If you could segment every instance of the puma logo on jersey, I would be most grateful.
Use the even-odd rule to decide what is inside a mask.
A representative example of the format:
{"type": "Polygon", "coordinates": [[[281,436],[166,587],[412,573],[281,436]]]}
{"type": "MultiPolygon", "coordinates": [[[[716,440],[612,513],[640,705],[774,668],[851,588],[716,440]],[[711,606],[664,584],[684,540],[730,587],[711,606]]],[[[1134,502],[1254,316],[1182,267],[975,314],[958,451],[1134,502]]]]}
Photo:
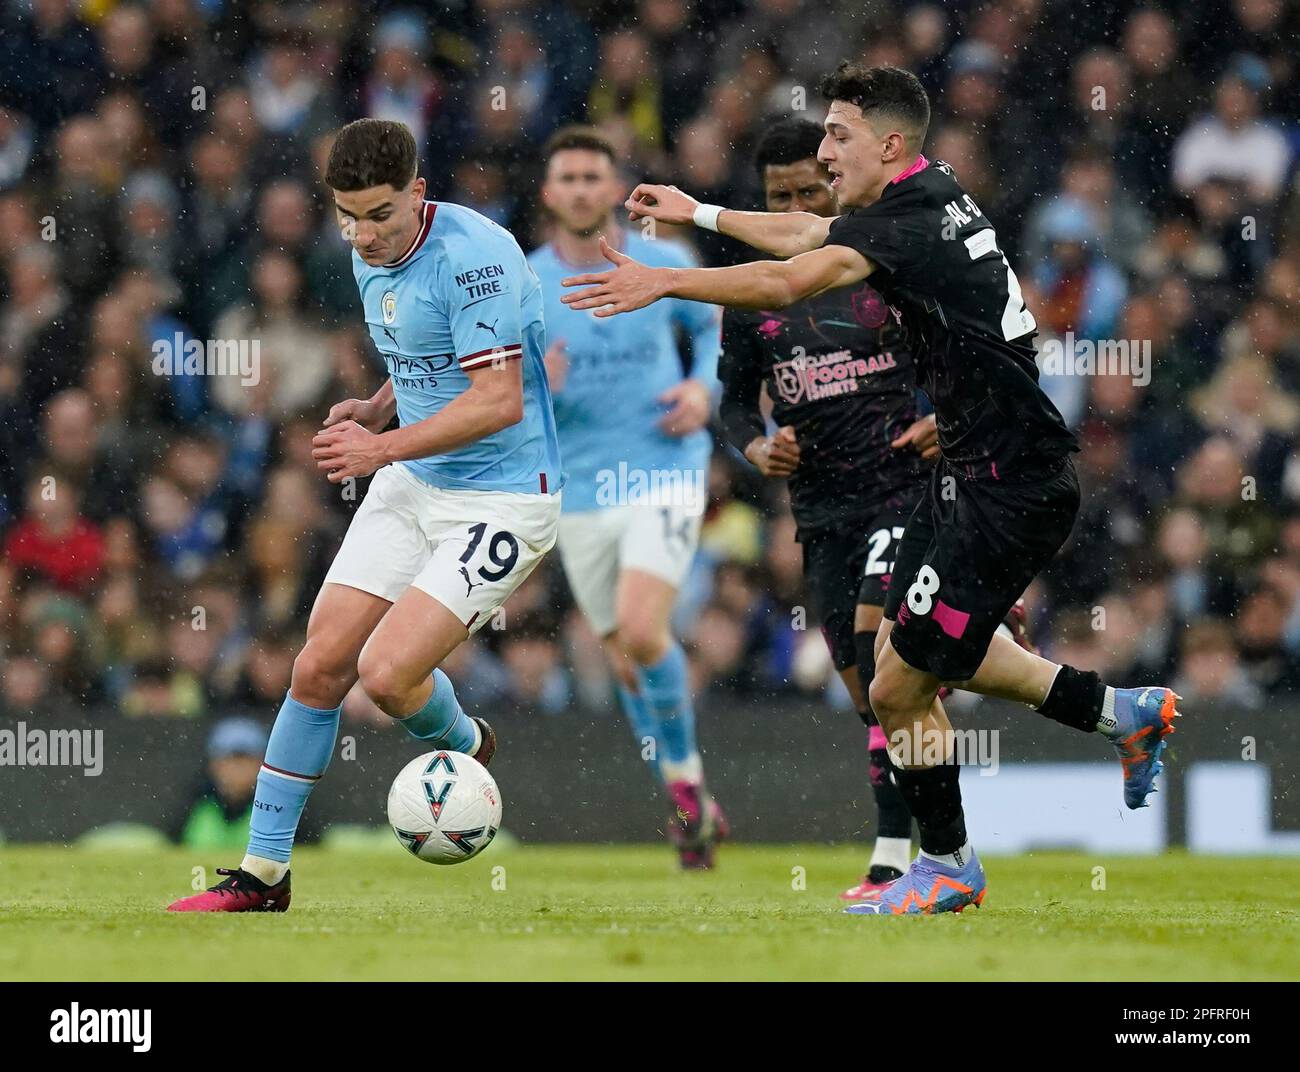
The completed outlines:
{"type": "Polygon", "coordinates": [[[491,325],[486,324],[481,321],[476,321],[476,328],[480,328],[491,332],[495,338],[497,335],[495,328],[495,326],[498,320],[494,320],[491,325]]]}
{"type": "Polygon", "coordinates": [[[386,327],[383,330],[384,334],[389,337],[395,346],[399,345],[396,337],[392,330],[386,327]]]}
{"type": "Polygon", "coordinates": [[[466,566],[460,566],[459,570],[467,584],[467,599],[472,593],[472,588],[482,586],[483,582],[474,583],[471,579],[468,570],[466,566]]]}

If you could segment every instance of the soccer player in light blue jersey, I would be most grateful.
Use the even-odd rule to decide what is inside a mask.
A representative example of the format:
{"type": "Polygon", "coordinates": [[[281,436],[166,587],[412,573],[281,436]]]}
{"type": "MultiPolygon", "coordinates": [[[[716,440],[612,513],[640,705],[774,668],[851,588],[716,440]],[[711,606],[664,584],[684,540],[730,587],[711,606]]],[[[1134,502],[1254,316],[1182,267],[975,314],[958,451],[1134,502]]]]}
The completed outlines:
{"type": "MultiPolygon", "coordinates": [[[[416,176],[417,143],[401,123],[363,118],[342,128],[333,144],[326,173],[341,226],[353,249],[353,265],[371,337],[386,363],[390,377],[373,397],[336,404],[313,442],[313,457],[330,482],[337,484],[375,475],[310,613],[306,644],[294,663],[291,686],[274,724],[257,785],[247,856],[217,887],[171,905],[175,911],[284,911],[290,904],[289,858],[300,814],[333,752],[342,701],[358,679],[372,700],[428,748],[467,753],[486,765],[496,750],[495,734],[483,719],[466,716],[440,663],[503,603],[555,543],[563,479],[545,367],[541,287],[511,234],[462,205],[425,200],[425,180],[416,176]],[[399,427],[385,431],[396,413],[399,427]]],[[[496,831],[470,831],[471,850],[496,831]]]]}
{"type": "Polygon", "coordinates": [[[689,266],[691,259],[682,246],[615,226],[613,212],[625,196],[610,143],[591,127],[570,127],[557,132],[547,144],[543,201],[553,220],[551,240],[528,256],[542,282],[550,348],[546,357],[568,480],[559,531],[559,553],[577,604],[603,641],[616,675],[619,697],[645,757],[662,779],[672,806],[668,830],[685,868],[711,867],[716,843],[727,833],[725,816],[704,786],[702,763],[695,741],[693,704],[686,657],[669,624],[679,588],[693,561],[706,501],[706,477],[712,442],[706,427],[717,388],[716,371],[720,345],[720,310],[694,302],[667,302],[626,318],[603,320],[563,305],[561,278],[603,263],[597,240],[602,232],[632,256],[660,266],[689,266]],[[691,337],[691,365],[685,371],[677,333],[691,337]]]}

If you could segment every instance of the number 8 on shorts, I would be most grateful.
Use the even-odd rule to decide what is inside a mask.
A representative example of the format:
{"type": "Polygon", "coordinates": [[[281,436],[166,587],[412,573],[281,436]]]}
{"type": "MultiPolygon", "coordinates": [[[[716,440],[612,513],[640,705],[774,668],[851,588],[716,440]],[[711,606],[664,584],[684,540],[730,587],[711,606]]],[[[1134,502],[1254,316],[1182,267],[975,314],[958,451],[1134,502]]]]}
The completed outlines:
{"type": "Polygon", "coordinates": [[[909,609],[915,614],[921,616],[928,615],[933,608],[933,597],[939,589],[941,584],[939,576],[931,565],[923,564],[918,571],[915,580],[909,588],[906,597],[909,609]]]}

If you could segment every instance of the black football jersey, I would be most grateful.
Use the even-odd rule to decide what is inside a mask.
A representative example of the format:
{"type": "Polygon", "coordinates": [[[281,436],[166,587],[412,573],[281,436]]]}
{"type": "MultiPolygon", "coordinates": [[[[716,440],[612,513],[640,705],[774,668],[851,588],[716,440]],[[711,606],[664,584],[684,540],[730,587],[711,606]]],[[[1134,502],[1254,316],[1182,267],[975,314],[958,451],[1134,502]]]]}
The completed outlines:
{"type": "Polygon", "coordinates": [[[854,248],[877,266],[869,279],[898,316],[916,362],[919,381],[934,404],[943,459],[974,477],[998,477],[1077,449],[1073,435],[1039,385],[1033,340],[1036,326],[991,224],[957,182],[950,165],[938,160],[886,187],[878,202],[850,210],[833,222],[825,244],[854,248]]]}
{"type": "Polygon", "coordinates": [[[777,424],[793,426],[800,449],[800,464],[789,479],[792,510],[802,536],[871,515],[922,484],[927,467],[912,447],[892,448],[889,444],[917,419],[915,369],[905,340],[876,289],[865,284],[828,291],[780,310],[728,309],[724,315],[719,376],[723,385],[721,417],[728,439],[740,450],[765,430],[759,410],[760,388],[766,384],[777,424]]]}

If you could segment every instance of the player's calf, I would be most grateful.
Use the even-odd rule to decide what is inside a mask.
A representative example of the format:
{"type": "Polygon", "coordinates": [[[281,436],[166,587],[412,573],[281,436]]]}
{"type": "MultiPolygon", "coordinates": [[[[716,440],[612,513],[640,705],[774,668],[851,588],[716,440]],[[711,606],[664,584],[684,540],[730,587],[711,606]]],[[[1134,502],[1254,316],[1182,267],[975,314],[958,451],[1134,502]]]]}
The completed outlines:
{"type": "MultiPolygon", "coordinates": [[[[457,698],[453,684],[443,671],[436,668],[426,680],[427,696],[421,701],[417,692],[417,705],[413,710],[408,706],[406,710],[393,706],[392,698],[388,697],[389,707],[375,700],[386,713],[395,719],[409,735],[435,749],[444,749],[475,756],[486,739],[479,722],[469,717],[464,711],[457,698]]],[[[495,739],[493,735],[491,751],[495,751],[495,739]]]]}
{"type": "Polygon", "coordinates": [[[328,766],[336,739],[340,708],[320,709],[302,704],[290,693],[286,696],[274,724],[256,785],[247,851],[238,869],[218,871],[228,877],[204,893],[181,899],[170,906],[168,911],[285,911],[289,905],[289,862],[300,818],[310,794],[328,766]]]}
{"type": "Polygon", "coordinates": [[[869,778],[877,808],[878,821],[877,834],[867,869],[860,882],[840,894],[840,898],[847,901],[873,900],[905,872],[912,858],[911,843],[912,814],[896,782],[884,730],[868,711],[863,717],[869,727],[869,778]]]}
{"type": "Polygon", "coordinates": [[[858,713],[868,733],[869,779],[877,810],[877,833],[867,868],[860,881],[839,895],[842,900],[853,901],[874,899],[906,870],[911,860],[911,838],[912,816],[895,782],[888,752],[888,740],[865,697],[875,673],[875,643],[881,619],[880,607],[860,603],[855,609],[855,627],[852,637],[853,665],[840,671],[845,683],[859,709],[858,713]]]}

